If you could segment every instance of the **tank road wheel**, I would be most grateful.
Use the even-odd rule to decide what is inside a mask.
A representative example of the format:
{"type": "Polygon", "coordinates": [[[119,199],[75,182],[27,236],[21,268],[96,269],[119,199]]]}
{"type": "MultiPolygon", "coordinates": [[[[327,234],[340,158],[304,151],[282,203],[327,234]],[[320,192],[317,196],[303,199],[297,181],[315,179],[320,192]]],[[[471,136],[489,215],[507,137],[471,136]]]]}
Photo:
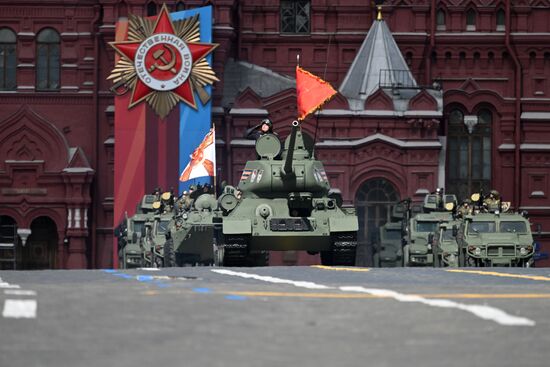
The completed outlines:
{"type": "Polygon", "coordinates": [[[175,253],[174,251],[173,240],[171,239],[167,239],[164,245],[164,264],[163,262],[164,267],[175,267],[176,263],[175,253]]]}
{"type": "Polygon", "coordinates": [[[410,254],[409,256],[410,250],[410,245],[405,245],[403,248],[403,266],[406,267],[410,266],[410,254]]]}

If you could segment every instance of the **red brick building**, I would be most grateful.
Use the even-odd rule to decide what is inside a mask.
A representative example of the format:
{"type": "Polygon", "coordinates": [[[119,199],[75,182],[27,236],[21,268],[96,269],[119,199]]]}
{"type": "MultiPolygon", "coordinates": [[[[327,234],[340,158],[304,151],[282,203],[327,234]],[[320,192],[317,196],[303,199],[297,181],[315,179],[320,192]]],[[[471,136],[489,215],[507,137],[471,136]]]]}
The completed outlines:
{"type": "MultiPolygon", "coordinates": [[[[247,159],[254,156],[250,143],[242,139],[243,130],[268,115],[281,135],[286,135],[296,114],[294,71],[298,54],[301,66],[329,81],[342,92],[318,115],[308,118],[302,128],[316,136],[318,158],[324,161],[332,185],[341,189],[346,202],[354,202],[360,215],[362,239],[367,243],[372,229],[387,220],[390,203],[408,197],[418,200],[439,185],[462,197],[475,190],[496,188],[514,207],[529,211],[532,223],[541,223],[543,251],[550,252],[550,39],[550,0],[458,0],[384,1],[382,16],[387,31],[376,21],[377,9],[366,1],[283,0],[276,2],[261,0],[223,0],[210,2],[214,8],[214,41],[220,44],[214,55],[214,68],[221,81],[215,85],[213,110],[220,143],[218,163],[222,178],[235,184],[247,159]]],[[[107,43],[114,40],[115,21],[130,14],[155,15],[161,1],[114,0],[0,1],[0,224],[32,229],[26,246],[18,249],[19,268],[110,267],[112,263],[113,168],[116,139],[113,132],[114,98],[106,79],[113,65],[114,53],[107,43]]],[[[203,5],[202,1],[165,1],[173,11],[203,5]]]]}

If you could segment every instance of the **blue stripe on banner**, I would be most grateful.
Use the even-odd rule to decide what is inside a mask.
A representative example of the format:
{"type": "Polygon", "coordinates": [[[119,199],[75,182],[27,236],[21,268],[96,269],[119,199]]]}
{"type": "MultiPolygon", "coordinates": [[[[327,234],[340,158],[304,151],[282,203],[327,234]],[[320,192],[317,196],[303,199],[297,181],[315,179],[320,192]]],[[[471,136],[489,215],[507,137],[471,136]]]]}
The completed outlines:
{"type": "MultiPolygon", "coordinates": [[[[196,110],[184,103],[180,103],[180,119],[179,142],[179,171],[177,175],[178,179],[190,160],[190,156],[193,152],[200,144],[210,129],[211,125],[211,101],[204,106],[195,92],[195,96],[198,109],[196,110]]],[[[204,43],[212,43],[212,6],[203,7],[171,13],[172,21],[181,20],[199,14],[200,28],[200,41],[204,43]]],[[[179,182],[179,193],[189,189],[189,185],[212,183],[212,177],[206,176],[190,180],[186,182],[179,182]]],[[[205,58],[212,67],[212,53],[205,58]]],[[[211,86],[206,86],[205,89],[211,96],[211,86]]]]}

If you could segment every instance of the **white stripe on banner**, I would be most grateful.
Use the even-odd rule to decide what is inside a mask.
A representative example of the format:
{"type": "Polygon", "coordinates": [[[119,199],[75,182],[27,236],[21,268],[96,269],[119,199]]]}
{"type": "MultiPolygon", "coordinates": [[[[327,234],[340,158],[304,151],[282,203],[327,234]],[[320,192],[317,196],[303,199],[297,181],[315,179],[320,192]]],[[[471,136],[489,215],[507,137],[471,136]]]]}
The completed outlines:
{"type": "MultiPolygon", "coordinates": [[[[459,309],[470,313],[482,319],[493,321],[501,325],[512,326],[535,326],[535,321],[526,318],[514,316],[494,307],[482,305],[468,305],[444,299],[426,299],[420,296],[403,294],[391,290],[381,289],[366,288],[359,286],[343,286],[338,288],[345,292],[357,292],[366,293],[385,298],[390,298],[402,302],[414,302],[424,304],[432,307],[451,308],[459,309]]],[[[251,279],[280,284],[288,284],[303,288],[314,289],[333,289],[335,288],[311,282],[300,281],[296,281],[268,276],[264,276],[222,269],[213,269],[212,271],[216,273],[244,278],[251,279]]]]}
{"type": "Polygon", "coordinates": [[[37,309],[37,300],[25,300],[7,299],[4,304],[2,316],[6,318],[35,318],[37,309]]]}

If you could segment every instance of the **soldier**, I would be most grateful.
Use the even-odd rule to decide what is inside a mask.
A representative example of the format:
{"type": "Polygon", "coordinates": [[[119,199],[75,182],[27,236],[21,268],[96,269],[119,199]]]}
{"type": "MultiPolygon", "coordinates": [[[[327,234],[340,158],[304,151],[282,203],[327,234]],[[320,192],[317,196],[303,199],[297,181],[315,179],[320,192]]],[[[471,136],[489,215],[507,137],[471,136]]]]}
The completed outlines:
{"type": "Polygon", "coordinates": [[[458,209],[458,216],[462,217],[463,219],[466,215],[470,215],[473,213],[473,209],[471,205],[471,200],[466,198],[458,209]]]}
{"type": "Polygon", "coordinates": [[[500,194],[495,190],[491,190],[488,196],[484,199],[483,203],[483,207],[489,212],[493,212],[497,210],[499,210],[500,204],[500,194]]]}
{"type": "Polygon", "coordinates": [[[436,188],[435,194],[436,196],[436,207],[439,209],[443,208],[443,188],[436,188]]]}
{"type": "Polygon", "coordinates": [[[245,135],[244,137],[247,139],[251,139],[255,140],[259,138],[261,136],[265,134],[275,134],[273,131],[273,124],[270,119],[267,118],[263,120],[262,119],[261,123],[246,130],[245,135]]]}

